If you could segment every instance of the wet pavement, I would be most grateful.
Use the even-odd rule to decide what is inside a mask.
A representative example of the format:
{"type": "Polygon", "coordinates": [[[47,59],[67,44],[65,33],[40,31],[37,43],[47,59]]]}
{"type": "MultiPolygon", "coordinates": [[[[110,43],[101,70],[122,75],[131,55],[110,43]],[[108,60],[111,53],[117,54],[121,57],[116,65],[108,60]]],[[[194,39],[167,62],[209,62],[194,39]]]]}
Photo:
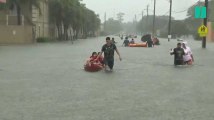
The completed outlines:
{"type": "Polygon", "coordinates": [[[83,71],[83,65],[87,57],[94,51],[99,51],[105,42],[105,38],[101,37],[84,40],[75,41],[73,45],[71,42],[51,43],[24,45],[0,46],[0,120],[214,120],[214,80],[213,82],[214,74],[214,43],[207,43],[207,49],[201,49],[201,42],[195,41],[188,41],[189,46],[191,47],[195,58],[195,62],[193,66],[173,67],[173,56],[169,56],[169,50],[176,46],[177,41],[171,41],[169,42],[165,39],[160,39],[161,45],[153,48],[136,48],[122,47],[122,42],[119,38],[114,36],[119,50],[123,59],[120,63],[118,56],[115,56],[115,64],[113,73],[107,73],[103,71],[92,73],[83,71]]]}

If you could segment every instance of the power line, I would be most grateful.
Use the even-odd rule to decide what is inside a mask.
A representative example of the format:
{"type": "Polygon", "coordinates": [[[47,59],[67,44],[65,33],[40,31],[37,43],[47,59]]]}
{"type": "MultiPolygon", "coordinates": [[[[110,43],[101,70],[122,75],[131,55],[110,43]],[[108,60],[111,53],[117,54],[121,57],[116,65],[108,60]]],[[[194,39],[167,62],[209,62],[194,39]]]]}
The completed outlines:
{"type": "Polygon", "coordinates": [[[188,9],[180,11],[172,11],[173,15],[174,14],[182,13],[188,11],[188,9]]]}
{"type": "MultiPolygon", "coordinates": [[[[177,14],[175,13],[180,13],[188,11],[190,7],[189,7],[185,9],[180,11],[172,11],[172,13],[177,14]]],[[[196,6],[200,1],[201,0],[198,1],[191,6],[192,7],[196,6]]]]}
{"type": "Polygon", "coordinates": [[[169,12],[168,10],[163,16],[167,15],[169,12]]]}
{"type": "MultiPolygon", "coordinates": [[[[173,15],[174,14],[182,13],[188,11],[189,8],[186,8],[186,9],[179,11],[172,11],[173,15]]],[[[201,0],[198,1],[191,6],[196,6],[200,1],[201,0]]],[[[170,12],[168,11],[164,14],[162,15],[166,15],[170,12]]],[[[165,0],[167,1],[169,0],[165,0]]]]}
{"type": "MultiPolygon", "coordinates": [[[[186,8],[186,9],[178,11],[172,11],[173,14],[177,14],[185,12],[189,10],[189,8],[186,8]]],[[[198,1],[192,5],[193,7],[197,5],[199,2],[200,4],[200,0],[198,1]]],[[[167,11],[167,12],[163,14],[163,16],[168,15],[169,11],[167,11]]],[[[151,11],[154,11],[150,9],[148,9],[151,11]]],[[[168,1],[169,3],[169,0],[165,0],[168,1]]]]}

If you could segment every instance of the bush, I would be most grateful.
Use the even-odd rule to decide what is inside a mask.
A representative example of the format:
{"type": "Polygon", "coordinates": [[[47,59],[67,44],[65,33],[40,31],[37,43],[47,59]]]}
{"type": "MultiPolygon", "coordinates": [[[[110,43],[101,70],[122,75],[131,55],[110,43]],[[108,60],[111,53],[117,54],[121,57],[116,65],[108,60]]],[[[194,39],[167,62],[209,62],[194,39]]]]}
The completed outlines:
{"type": "Polygon", "coordinates": [[[51,41],[50,38],[46,37],[39,37],[35,40],[37,40],[37,42],[50,42],[51,41]]]}

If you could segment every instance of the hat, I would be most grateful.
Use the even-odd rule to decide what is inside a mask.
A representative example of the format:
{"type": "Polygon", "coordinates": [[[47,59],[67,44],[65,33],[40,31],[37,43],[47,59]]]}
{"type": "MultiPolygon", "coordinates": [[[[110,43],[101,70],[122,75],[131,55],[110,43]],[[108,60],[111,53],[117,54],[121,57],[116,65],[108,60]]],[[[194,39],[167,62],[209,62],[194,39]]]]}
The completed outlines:
{"type": "Polygon", "coordinates": [[[183,43],[183,44],[187,45],[187,41],[185,41],[181,43],[183,43]]]}

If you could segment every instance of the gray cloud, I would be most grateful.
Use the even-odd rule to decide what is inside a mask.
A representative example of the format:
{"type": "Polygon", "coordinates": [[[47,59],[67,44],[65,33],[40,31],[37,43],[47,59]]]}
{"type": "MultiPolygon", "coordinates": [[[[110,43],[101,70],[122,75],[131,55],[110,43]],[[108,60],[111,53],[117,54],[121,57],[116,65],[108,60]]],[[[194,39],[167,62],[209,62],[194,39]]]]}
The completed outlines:
{"type": "MultiPolygon", "coordinates": [[[[149,13],[150,15],[153,14],[153,0],[83,0],[82,4],[83,3],[85,3],[87,8],[91,9],[91,10],[95,11],[96,14],[99,14],[102,21],[104,20],[104,15],[105,11],[107,14],[107,18],[114,17],[112,18],[116,18],[116,14],[119,12],[121,12],[125,13],[124,19],[126,20],[124,21],[131,21],[134,19],[135,13],[136,15],[138,20],[141,18],[142,14],[142,10],[144,10],[144,14],[146,14],[146,6],[149,5],[149,13]]],[[[185,12],[177,13],[175,12],[187,10],[191,5],[195,4],[198,0],[173,0],[173,11],[172,16],[176,18],[177,19],[183,19],[185,18],[187,13],[185,12]]],[[[169,7],[169,0],[156,0],[157,2],[156,7],[156,11],[157,15],[168,15],[169,7]]]]}

